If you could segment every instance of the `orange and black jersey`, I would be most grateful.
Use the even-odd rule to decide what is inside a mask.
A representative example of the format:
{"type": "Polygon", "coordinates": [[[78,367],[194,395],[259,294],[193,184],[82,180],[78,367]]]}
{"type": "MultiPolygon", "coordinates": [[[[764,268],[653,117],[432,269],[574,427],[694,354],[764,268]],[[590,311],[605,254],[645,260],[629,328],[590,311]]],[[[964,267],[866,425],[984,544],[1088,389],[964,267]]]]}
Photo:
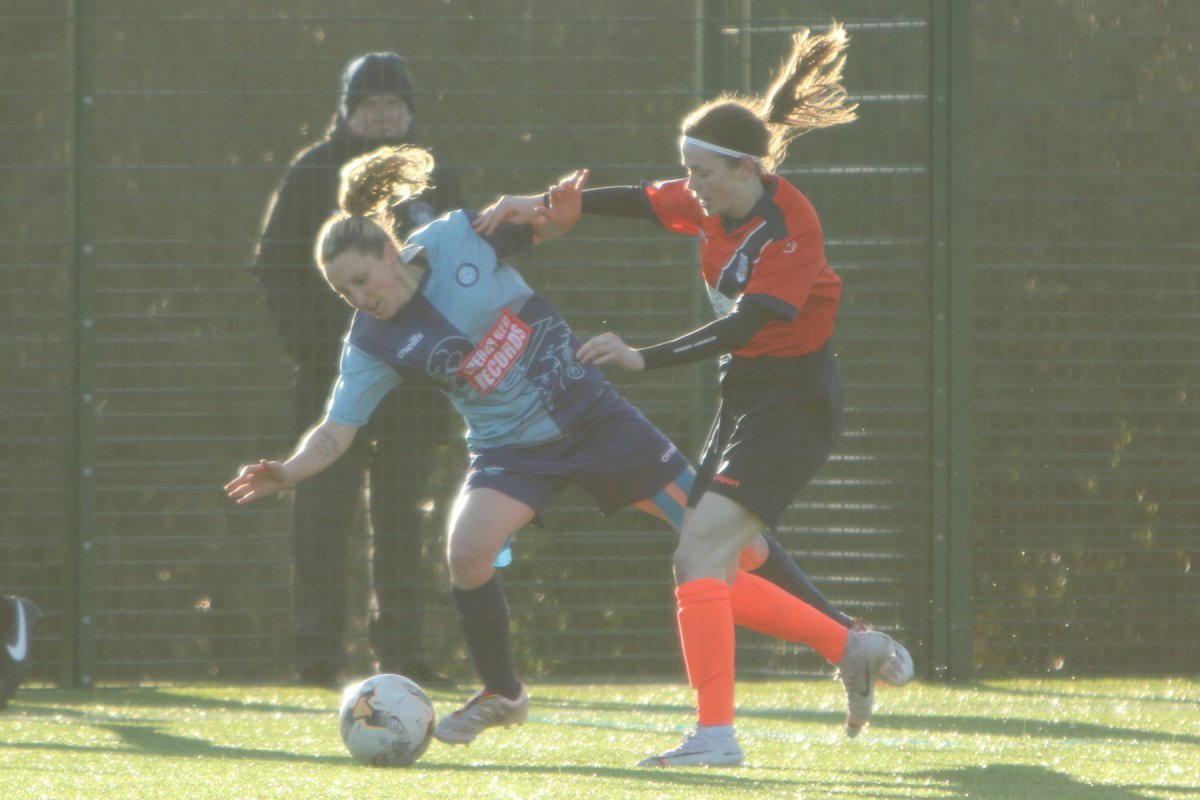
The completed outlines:
{"type": "Polygon", "coordinates": [[[649,367],[688,362],[715,354],[730,353],[741,358],[801,356],[818,351],[832,335],[841,293],[841,280],[826,263],[820,222],[814,209],[805,196],[783,178],[765,176],[763,197],[743,219],[706,215],[683,179],[625,187],[585,190],[584,213],[640,217],[653,220],[668,231],[699,238],[702,274],[718,320],[677,340],[641,350],[649,367]]]}

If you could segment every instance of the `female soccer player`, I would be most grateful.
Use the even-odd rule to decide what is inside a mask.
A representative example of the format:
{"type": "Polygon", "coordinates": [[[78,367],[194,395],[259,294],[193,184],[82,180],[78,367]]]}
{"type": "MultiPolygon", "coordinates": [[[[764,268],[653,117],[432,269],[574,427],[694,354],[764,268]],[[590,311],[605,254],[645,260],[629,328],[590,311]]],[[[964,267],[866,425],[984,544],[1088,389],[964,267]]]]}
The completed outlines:
{"type": "MultiPolygon", "coordinates": [[[[284,462],[264,460],[243,467],[225,489],[239,504],[257,500],[322,471],[344,453],[381,398],[404,380],[430,381],[446,394],[467,422],[470,467],[450,520],[447,550],[455,604],[468,651],[484,685],[463,708],[441,719],[434,735],[448,744],[468,744],[485,728],[525,721],[529,697],[516,675],[509,644],[509,614],[493,565],[509,536],[533,520],[563,486],[576,483],[607,513],[631,505],[668,520],[679,530],[694,472],[672,443],[612,388],[597,366],[581,364],[574,355],[580,344],[555,308],[529,288],[515,270],[500,259],[560,234],[577,218],[586,172],[574,173],[551,190],[549,213],[524,226],[501,225],[485,238],[473,232],[470,212],[453,211],[397,242],[389,222],[370,215],[420,192],[434,163],[426,150],[388,147],[350,161],[343,170],[339,204],[344,211],[327,222],[317,239],[316,255],[327,282],[356,310],[345,341],[339,375],[322,418],[284,462]]],[[[777,616],[793,616],[804,630],[845,629],[837,622],[761,577],[741,573],[734,590],[739,624],[769,633],[777,616]]],[[[848,651],[843,668],[866,673],[866,658],[848,651]]]]}
{"type": "MultiPolygon", "coordinates": [[[[634,371],[672,366],[721,355],[721,404],[688,502],[695,507],[686,519],[674,558],[679,630],[689,681],[697,691],[698,727],[678,747],[641,763],[660,766],[738,763],[742,756],[734,734],[734,624],[743,613],[737,595],[739,553],[767,527],[773,530],[793,498],[827,460],[841,429],[842,385],[830,343],[842,282],[825,261],[821,226],[812,205],[798,189],[772,171],[784,159],[789,141],[806,131],[852,121],[856,116],[840,83],[847,37],[837,24],[821,37],[800,33],[774,84],[763,99],[725,96],[700,106],[683,119],[680,148],[688,179],[588,190],[582,196],[582,212],[648,219],[675,233],[699,238],[702,274],[718,319],[669,342],[633,350],[611,331],[589,340],[575,354],[582,364],[611,364],[634,371]]],[[[788,617],[773,633],[795,642],[808,634],[815,649],[838,668],[848,700],[847,734],[856,737],[871,714],[875,677],[900,686],[913,676],[908,652],[884,634],[823,625],[819,636],[793,628],[798,617],[788,617]]],[[[477,218],[477,229],[485,232],[502,220],[520,221],[543,212],[544,197],[504,197],[477,218]]]]}

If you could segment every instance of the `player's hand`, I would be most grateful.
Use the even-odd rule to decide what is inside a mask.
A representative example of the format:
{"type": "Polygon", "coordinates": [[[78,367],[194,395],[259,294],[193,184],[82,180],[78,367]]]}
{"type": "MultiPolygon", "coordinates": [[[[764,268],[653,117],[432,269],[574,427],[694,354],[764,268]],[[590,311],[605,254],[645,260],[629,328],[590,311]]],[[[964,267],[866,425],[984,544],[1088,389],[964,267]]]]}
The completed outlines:
{"type": "Polygon", "coordinates": [[[531,225],[540,242],[562,235],[578,220],[582,210],[581,192],[586,184],[589,172],[586,168],[567,175],[548,191],[550,206],[544,205],[545,195],[523,196],[503,195],[479,212],[473,223],[474,230],[481,236],[490,236],[503,222],[531,225]]]}
{"type": "Polygon", "coordinates": [[[611,332],[606,332],[590,339],[579,348],[576,355],[579,361],[585,364],[594,363],[598,365],[613,364],[630,371],[640,371],[645,369],[645,361],[641,354],[624,343],[619,336],[611,332]]]}
{"type": "Polygon", "coordinates": [[[290,482],[288,475],[281,462],[263,459],[256,463],[243,466],[240,470],[238,476],[224,486],[227,495],[239,504],[245,504],[260,498],[275,494],[288,486],[290,482]]]}
{"type": "Polygon", "coordinates": [[[503,195],[481,211],[473,222],[473,229],[481,236],[489,236],[504,222],[532,225],[538,218],[537,208],[543,207],[543,196],[521,196],[503,195]]]}
{"type": "Polygon", "coordinates": [[[574,171],[560,180],[557,184],[549,189],[549,206],[539,206],[535,210],[539,220],[532,223],[535,235],[543,242],[566,233],[578,220],[582,212],[582,192],[586,185],[591,172],[586,168],[574,171]]]}

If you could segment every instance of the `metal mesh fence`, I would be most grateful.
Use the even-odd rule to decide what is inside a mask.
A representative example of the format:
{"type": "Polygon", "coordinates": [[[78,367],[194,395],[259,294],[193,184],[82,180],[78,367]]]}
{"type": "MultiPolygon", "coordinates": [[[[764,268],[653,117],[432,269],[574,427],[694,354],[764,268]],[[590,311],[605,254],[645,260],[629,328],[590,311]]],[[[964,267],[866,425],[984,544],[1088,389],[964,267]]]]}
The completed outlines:
{"type": "Polygon", "coordinates": [[[5,20],[0,118],[5,140],[0,229],[4,244],[2,305],[4,390],[2,453],[0,561],[5,591],[23,591],[38,598],[53,616],[46,629],[46,653],[60,676],[71,650],[61,625],[73,618],[74,554],[70,533],[74,528],[78,485],[74,463],[77,411],[76,307],[73,275],[70,75],[64,10],[50,16],[30,3],[11,20],[5,20]]]}
{"type": "Polygon", "coordinates": [[[1064,671],[1195,670],[1199,632],[1190,613],[1200,595],[1193,565],[1198,547],[1197,368],[1200,243],[1197,233],[1200,110],[1193,95],[1200,35],[1200,9],[1189,3],[982,3],[977,17],[977,198],[976,499],[978,656],[983,666],[1064,671]]]}
{"type": "MultiPolygon", "coordinates": [[[[387,2],[50,3],[14,0],[0,14],[0,124],[7,146],[2,167],[0,322],[6,401],[0,414],[0,590],[35,597],[47,614],[37,645],[44,680],[280,680],[291,672],[291,507],[288,498],[235,509],[219,489],[238,464],[291,447],[293,365],[279,344],[249,267],[265,205],[289,160],[329,126],[344,62],[363,51],[402,52],[415,78],[421,135],[461,177],[470,206],[506,191],[537,191],[573,166],[591,166],[595,186],[677,176],[677,120],[702,97],[763,88],[795,29],[843,20],[853,37],[845,81],[861,107],[858,123],[798,139],[783,170],[820,211],[830,260],[847,284],[835,342],[848,388],[847,434],[834,458],[786,515],[778,536],[835,602],[904,638],[927,674],[933,670],[946,602],[970,609],[976,670],[1160,671],[1194,668],[1200,636],[1182,614],[1196,604],[1197,360],[1197,112],[1193,89],[1200,11],[1185,2],[983,2],[950,32],[974,48],[969,164],[975,248],[951,267],[974,272],[972,361],[954,368],[973,372],[970,531],[948,532],[973,544],[971,596],[946,595],[942,584],[937,319],[949,310],[938,292],[936,87],[950,66],[938,57],[936,16],[955,5],[911,0],[846,4],[757,0],[387,2]]],[[[546,675],[680,675],[668,569],[674,534],[632,511],[602,518],[584,495],[569,490],[517,543],[517,561],[503,573],[522,670],[546,675]]],[[[609,327],[641,344],[683,332],[708,318],[690,244],[642,225],[586,219],[567,237],[518,260],[523,275],[562,310],[582,337],[609,327]]],[[[441,555],[445,509],[464,462],[452,446],[424,468],[434,476],[425,510],[426,647],[457,676],[467,676],[441,555]]],[[[690,454],[697,453],[715,404],[715,370],[700,366],[614,379],[619,389],[690,454]]],[[[368,537],[354,533],[347,646],[354,669],[367,664],[368,537]]],[[[746,675],[822,668],[807,651],[743,636],[738,667],[746,675]]]]}

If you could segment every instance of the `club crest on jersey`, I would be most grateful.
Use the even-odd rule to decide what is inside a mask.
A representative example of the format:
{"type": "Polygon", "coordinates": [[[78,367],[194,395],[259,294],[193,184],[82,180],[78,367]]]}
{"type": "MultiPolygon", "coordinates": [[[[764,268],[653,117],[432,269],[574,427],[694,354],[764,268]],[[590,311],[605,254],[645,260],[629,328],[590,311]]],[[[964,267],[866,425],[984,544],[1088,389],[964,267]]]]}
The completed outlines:
{"type": "Polygon", "coordinates": [[[749,274],[749,261],[748,256],[744,253],[739,253],[735,275],[735,279],[739,285],[745,284],[749,274]]]}
{"type": "Polygon", "coordinates": [[[455,275],[456,280],[462,287],[469,287],[478,282],[480,273],[477,266],[469,262],[465,262],[457,267],[455,275]]]}
{"type": "Polygon", "coordinates": [[[530,341],[531,328],[508,309],[504,309],[499,318],[473,351],[468,354],[456,371],[457,375],[467,381],[482,395],[487,395],[498,386],[519,359],[530,341]]]}

